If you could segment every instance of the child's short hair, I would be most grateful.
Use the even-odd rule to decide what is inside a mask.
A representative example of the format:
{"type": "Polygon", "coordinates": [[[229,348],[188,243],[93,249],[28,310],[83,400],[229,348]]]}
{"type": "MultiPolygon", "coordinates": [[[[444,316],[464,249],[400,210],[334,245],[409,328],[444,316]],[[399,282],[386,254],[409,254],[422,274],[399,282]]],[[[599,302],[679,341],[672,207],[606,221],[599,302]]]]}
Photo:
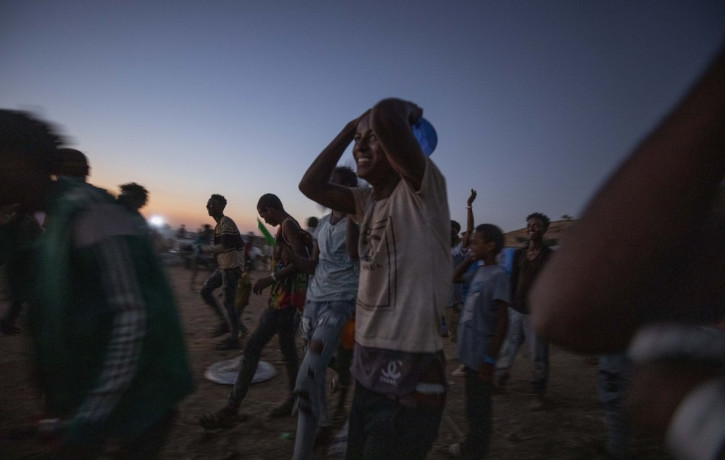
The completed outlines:
{"type": "Polygon", "coordinates": [[[486,242],[492,242],[495,244],[494,251],[494,255],[497,255],[502,250],[504,243],[504,238],[503,233],[500,228],[492,224],[481,224],[476,227],[475,231],[482,234],[483,237],[486,242]]]}
{"type": "Polygon", "coordinates": [[[451,226],[452,230],[454,228],[456,233],[459,233],[461,229],[461,228],[460,224],[456,221],[455,220],[451,220],[451,226]]]}

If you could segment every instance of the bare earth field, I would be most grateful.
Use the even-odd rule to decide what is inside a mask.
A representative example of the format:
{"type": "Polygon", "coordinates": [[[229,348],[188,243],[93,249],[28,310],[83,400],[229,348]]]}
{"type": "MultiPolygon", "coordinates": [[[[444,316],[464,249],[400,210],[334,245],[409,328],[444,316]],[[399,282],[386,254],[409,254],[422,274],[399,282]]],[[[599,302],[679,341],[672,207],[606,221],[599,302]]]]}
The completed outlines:
{"type": "MultiPolygon", "coordinates": [[[[218,339],[209,338],[217,319],[199,297],[200,282],[192,290],[189,285],[190,272],[180,264],[168,267],[168,273],[174,288],[183,320],[189,353],[198,387],[180,406],[180,416],[162,456],[167,459],[269,459],[291,458],[297,418],[270,419],[266,414],[286,396],[286,372],[276,338],[264,350],[262,360],[272,363],[279,373],[272,380],[253,385],[242,407],[242,421],[230,430],[204,431],[195,421],[201,414],[222,407],[231,388],[204,380],[204,371],[212,363],[238,355],[239,351],[225,352],[213,350],[218,339]]],[[[551,352],[551,373],[546,410],[533,412],[528,408],[533,399],[528,381],[531,364],[525,352],[517,358],[507,394],[494,396],[494,432],[489,459],[607,459],[604,449],[606,434],[602,410],[596,396],[596,366],[593,357],[572,354],[554,347],[551,352]]],[[[10,431],[42,413],[39,398],[32,381],[32,356],[27,333],[13,336],[0,336],[0,459],[35,459],[44,457],[51,448],[36,438],[15,439],[10,431]]],[[[467,430],[464,410],[463,381],[461,377],[450,377],[450,392],[438,439],[428,459],[448,459],[447,446],[460,440],[459,433],[467,430]]],[[[652,440],[637,438],[635,446],[636,459],[670,459],[652,440]]],[[[266,305],[266,297],[252,294],[250,305],[244,313],[243,320],[251,329],[255,326],[259,313],[266,305]]],[[[446,355],[452,359],[455,355],[454,346],[447,342],[446,355]]],[[[315,458],[330,458],[325,448],[315,452],[315,458]]],[[[449,372],[457,367],[457,362],[448,360],[449,372]]],[[[1,301],[0,310],[7,308],[7,301],[1,301]]],[[[207,275],[203,271],[198,277],[201,281],[207,275]]],[[[251,276],[264,276],[260,271],[251,276]]]]}

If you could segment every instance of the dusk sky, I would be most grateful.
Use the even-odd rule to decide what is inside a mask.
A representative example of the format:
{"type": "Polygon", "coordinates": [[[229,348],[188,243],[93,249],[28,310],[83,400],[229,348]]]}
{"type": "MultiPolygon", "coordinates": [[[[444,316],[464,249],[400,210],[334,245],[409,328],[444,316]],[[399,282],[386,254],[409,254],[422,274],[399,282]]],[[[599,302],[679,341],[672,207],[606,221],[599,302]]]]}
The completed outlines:
{"type": "MultiPolygon", "coordinates": [[[[393,96],[415,101],[438,131],[439,143],[432,157],[446,177],[451,217],[465,225],[465,204],[471,187],[479,192],[474,208],[476,223],[493,222],[508,231],[524,227],[526,214],[540,210],[555,220],[566,214],[577,217],[602,181],[675,104],[725,42],[725,1],[588,1],[332,1],[126,1],[0,0],[0,107],[29,110],[61,127],[71,146],[87,153],[91,164],[91,182],[116,194],[121,183],[138,182],[151,191],[144,216],[161,215],[174,227],[182,223],[192,230],[211,221],[204,208],[210,193],[224,194],[229,202],[226,211],[245,233],[256,230],[256,202],[263,193],[275,192],[298,221],[325,211],[302,195],[296,186],[309,164],[346,123],[383,98],[393,96]]],[[[341,163],[354,166],[348,149],[341,163]]]]}

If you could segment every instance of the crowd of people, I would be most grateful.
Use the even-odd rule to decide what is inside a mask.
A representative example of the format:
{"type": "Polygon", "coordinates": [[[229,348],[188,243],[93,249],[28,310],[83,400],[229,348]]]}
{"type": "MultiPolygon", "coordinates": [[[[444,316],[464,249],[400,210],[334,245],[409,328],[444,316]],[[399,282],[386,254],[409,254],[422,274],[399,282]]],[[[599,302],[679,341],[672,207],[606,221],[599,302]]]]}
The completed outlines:
{"type": "MultiPolygon", "coordinates": [[[[610,429],[609,454],[619,459],[631,456],[630,424],[621,404],[626,393],[640,410],[632,422],[665,436],[673,452],[683,458],[711,459],[725,456],[725,341],[723,330],[723,204],[716,194],[725,174],[725,59],[722,55],[680,106],[637,149],[597,194],[580,220],[557,251],[543,244],[550,218],[538,211],[526,216],[527,243],[513,254],[510,272],[500,264],[505,235],[494,223],[474,224],[472,206],[478,194],[471,189],[465,233],[449,215],[446,179],[410,129],[423,117],[420,106],[400,99],[384,99],[348,122],[303,174],[298,188],[305,196],[332,211],[304,229],[285,209],[279,197],[267,192],[258,199],[257,214],[276,230],[271,274],[256,280],[251,290],[259,296],[269,288],[268,303],[251,334],[241,318],[245,242],[234,221],[224,214],[227,198],[217,193],[208,198],[207,211],[217,225],[198,249],[218,262],[199,295],[218,317],[217,350],[243,350],[237,378],[226,403],[197,420],[202,429],[225,429],[235,424],[264,348],[276,334],[285,360],[289,387],[271,417],[298,416],[293,459],[310,459],[315,447],[331,437],[325,374],[331,365],[338,371],[342,396],[334,416],[342,417],[345,391],[354,384],[346,454],[348,459],[425,458],[437,438],[448,391],[447,359],[457,359],[464,377],[468,433],[464,443],[451,445],[450,456],[485,459],[493,430],[492,393],[505,392],[511,365],[524,340],[531,347],[534,410],[545,410],[549,368],[548,341],[601,356],[601,395],[610,429]],[[457,357],[445,356],[441,323],[445,317],[448,339],[456,343],[457,357]],[[351,144],[357,171],[337,165],[343,153],[351,144]],[[295,338],[299,332],[304,344],[301,364],[295,338]],[[654,384],[669,391],[659,396],[648,390],[654,384]],[[213,291],[222,288],[221,305],[213,291]],[[344,335],[354,328],[354,341],[344,335]],[[359,188],[358,177],[370,184],[359,188]],[[630,228],[626,238],[617,230],[630,228]]],[[[99,458],[109,440],[119,442],[121,458],[158,458],[181,400],[194,390],[184,337],[170,287],[139,210],[146,203],[148,191],[136,183],[123,184],[118,199],[87,182],[88,162],[82,153],[66,147],[51,125],[20,111],[0,110],[0,204],[3,210],[2,261],[8,270],[13,302],[0,322],[3,334],[17,333],[16,319],[23,304],[29,305],[29,326],[47,418],[41,426],[59,440],[58,458],[99,458]]]]}

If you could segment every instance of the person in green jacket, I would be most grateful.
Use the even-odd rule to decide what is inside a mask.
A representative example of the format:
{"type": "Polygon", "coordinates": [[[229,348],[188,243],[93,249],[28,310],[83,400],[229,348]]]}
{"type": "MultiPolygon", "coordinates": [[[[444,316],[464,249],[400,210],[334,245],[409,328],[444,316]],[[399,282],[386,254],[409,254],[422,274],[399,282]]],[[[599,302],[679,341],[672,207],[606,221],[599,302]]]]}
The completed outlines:
{"type": "Polygon", "coordinates": [[[34,340],[39,382],[44,395],[45,409],[49,418],[40,426],[51,427],[60,439],[60,458],[94,458],[102,455],[106,441],[112,439],[119,444],[123,455],[133,458],[153,458],[159,455],[173,421],[176,405],[194,388],[179,317],[169,284],[146,236],[139,228],[131,213],[104,190],[83,182],[59,178],[54,181],[57,151],[61,141],[50,125],[21,112],[0,109],[0,206],[16,202],[28,209],[48,211],[49,219],[37,253],[37,274],[30,312],[30,327],[34,340]]]}

